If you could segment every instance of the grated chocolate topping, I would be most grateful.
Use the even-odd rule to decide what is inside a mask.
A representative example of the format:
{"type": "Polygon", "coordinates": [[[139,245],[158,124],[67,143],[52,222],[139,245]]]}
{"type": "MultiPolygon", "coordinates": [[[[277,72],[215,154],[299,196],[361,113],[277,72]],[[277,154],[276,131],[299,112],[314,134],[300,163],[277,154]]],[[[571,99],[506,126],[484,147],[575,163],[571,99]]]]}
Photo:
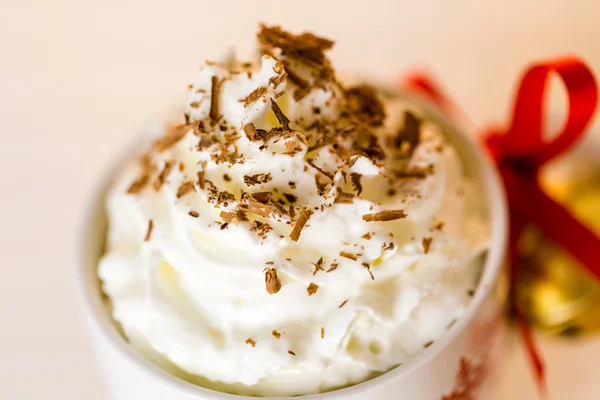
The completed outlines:
{"type": "Polygon", "coordinates": [[[182,183],[178,189],[177,194],[177,198],[180,198],[191,192],[195,190],[194,182],[192,181],[187,181],[183,183],[182,183]]]}
{"type": "Polygon", "coordinates": [[[357,191],[356,195],[359,196],[362,192],[363,188],[361,182],[362,175],[354,172],[350,174],[351,181],[353,188],[357,191]]]}
{"type": "Polygon", "coordinates": [[[427,237],[422,239],[422,246],[425,254],[428,254],[433,238],[431,237],[427,237]]]}
{"type": "Polygon", "coordinates": [[[267,93],[267,88],[261,86],[256,89],[249,94],[244,100],[243,98],[244,107],[248,107],[251,104],[256,101],[262,96],[267,93]]]}
{"type": "Polygon", "coordinates": [[[289,131],[290,129],[289,125],[290,121],[285,115],[277,104],[274,99],[271,99],[271,108],[274,114],[278,121],[285,131],[289,131]]]}
{"type": "Polygon", "coordinates": [[[307,288],[307,292],[309,296],[311,296],[316,293],[319,287],[319,286],[311,282],[307,288]]]}
{"type": "Polygon", "coordinates": [[[376,91],[373,87],[366,85],[361,85],[349,89],[345,91],[345,95],[348,109],[353,116],[361,122],[374,127],[381,126],[386,116],[383,105],[379,99],[376,91]]]}
{"type": "Polygon", "coordinates": [[[266,289],[269,294],[274,294],[278,292],[281,288],[281,283],[278,278],[276,270],[272,268],[268,268],[265,272],[265,281],[266,289]]]}
{"type": "Polygon", "coordinates": [[[312,211],[308,210],[302,210],[299,215],[298,219],[294,225],[292,231],[289,236],[291,240],[296,241],[300,238],[301,232],[309,218],[312,213],[312,211]]]}
{"type": "Polygon", "coordinates": [[[174,162],[170,160],[167,160],[164,165],[163,169],[155,181],[153,186],[155,190],[155,191],[159,191],[162,186],[164,183],[174,164],[174,162]]]}
{"type": "Polygon", "coordinates": [[[362,219],[367,222],[382,221],[388,221],[400,219],[407,217],[403,210],[387,210],[382,212],[367,214],[363,215],[362,219]]]}
{"type": "Polygon", "coordinates": [[[146,242],[150,240],[153,231],[154,225],[153,221],[151,218],[148,222],[148,225],[146,234],[144,240],[146,242]]]}
{"type": "Polygon", "coordinates": [[[403,144],[408,145],[408,151],[410,155],[414,150],[420,143],[420,134],[421,120],[416,117],[412,112],[406,111],[404,121],[404,125],[396,135],[394,140],[394,144],[398,149],[402,148],[403,144]]]}
{"type": "Polygon", "coordinates": [[[252,186],[269,182],[272,178],[270,173],[260,173],[262,174],[247,175],[243,176],[244,182],[247,186],[252,186]]]}
{"type": "Polygon", "coordinates": [[[222,81],[216,76],[212,76],[211,97],[211,102],[209,115],[212,123],[214,126],[220,118],[219,105],[220,88],[222,81]]]}

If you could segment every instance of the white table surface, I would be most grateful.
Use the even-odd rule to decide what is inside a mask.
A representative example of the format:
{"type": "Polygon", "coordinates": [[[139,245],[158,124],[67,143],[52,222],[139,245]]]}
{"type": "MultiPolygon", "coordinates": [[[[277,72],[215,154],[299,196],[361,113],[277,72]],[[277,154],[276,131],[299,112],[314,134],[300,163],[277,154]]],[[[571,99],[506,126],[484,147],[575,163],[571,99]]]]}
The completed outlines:
{"type": "MultiPolygon", "coordinates": [[[[0,399],[106,399],[86,337],[75,296],[73,274],[77,224],[85,198],[101,170],[149,115],[166,107],[185,89],[203,58],[217,59],[225,44],[238,44],[247,51],[251,48],[258,21],[279,22],[293,30],[311,29],[339,41],[332,55],[336,64],[345,70],[363,71],[388,81],[411,66],[424,65],[435,71],[476,123],[505,120],[518,71],[530,60],[566,52],[580,53],[600,73],[600,26],[597,22],[600,6],[595,0],[561,1],[521,1],[487,2],[462,0],[421,2],[370,0],[353,7],[352,1],[174,1],[153,3],[148,1],[3,0],[0,4],[0,303],[0,399]]],[[[577,340],[539,339],[547,363],[552,399],[590,400],[599,398],[600,337],[577,340]]],[[[507,359],[502,390],[504,399],[535,399],[535,393],[523,354],[515,343],[507,359]]]]}

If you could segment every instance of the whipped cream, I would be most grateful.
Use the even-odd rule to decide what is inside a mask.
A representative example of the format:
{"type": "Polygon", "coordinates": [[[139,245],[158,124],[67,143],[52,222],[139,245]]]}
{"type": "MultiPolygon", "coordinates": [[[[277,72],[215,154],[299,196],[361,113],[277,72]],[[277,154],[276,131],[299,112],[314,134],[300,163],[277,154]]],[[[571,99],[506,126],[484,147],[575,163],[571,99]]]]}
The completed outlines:
{"type": "Polygon", "coordinates": [[[159,136],[136,161],[121,171],[106,200],[109,223],[107,248],[98,269],[105,293],[112,299],[113,315],[132,344],[170,371],[194,383],[228,392],[253,395],[297,395],[321,392],[359,382],[401,364],[437,340],[464,311],[477,282],[480,254],[486,249],[487,222],[476,213],[475,196],[455,151],[445,140],[439,127],[426,120],[412,105],[399,98],[383,96],[368,86],[346,87],[338,82],[324,53],[333,43],[309,34],[294,36],[275,28],[263,27],[259,37],[264,52],[260,62],[205,63],[191,86],[185,109],[186,123],[168,123],[158,129],[159,136]]]}

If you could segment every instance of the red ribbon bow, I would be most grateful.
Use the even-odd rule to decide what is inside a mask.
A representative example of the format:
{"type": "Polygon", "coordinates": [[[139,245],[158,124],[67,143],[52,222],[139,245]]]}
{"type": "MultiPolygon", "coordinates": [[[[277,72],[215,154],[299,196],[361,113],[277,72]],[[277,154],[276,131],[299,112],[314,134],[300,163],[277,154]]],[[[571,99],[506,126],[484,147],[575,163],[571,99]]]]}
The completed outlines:
{"type": "MultiPolygon", "coordinates": [[[[526,224],[533,223],[549,238],[566,250],[596,277],[600,280],[600,239],[574,217],[570,212],[547,196],[541,189],[538,182],[538,172],[545,163],[567,150],[582,136],[595,111],[598,96],[596,83],[593,74],[581,61],[575,58],[563,58],[557,60],[535,64],[525,72],[518,91],[511,125],[504,131],[495,130],[484,134],[485,144],[491,153],[500,171],[506,190],[510,211],[509,258],[511,271],[513,310],[518,322],[520,331],[533,364],[540,389],[545,392],[544,364],[537,350],[527,321],[516,299],[519,259],[517,244],[526,224]],[[569,101],[568,115],[564,129],[549,142],[543,139],[543,101],[548,78],[553,71],[562,79],[567,92],[569,101]]],[[[426,95],[445,111],[456,114],[456,109],[426,75],[415,74],[406,81],[405,87],[426,95]]]]}

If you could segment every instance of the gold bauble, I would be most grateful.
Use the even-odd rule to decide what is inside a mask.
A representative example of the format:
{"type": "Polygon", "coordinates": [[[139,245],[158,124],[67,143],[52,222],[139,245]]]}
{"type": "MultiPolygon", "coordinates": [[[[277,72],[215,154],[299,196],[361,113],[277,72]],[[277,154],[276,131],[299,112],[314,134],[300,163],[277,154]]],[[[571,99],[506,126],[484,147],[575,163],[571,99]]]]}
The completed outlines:
{"type": "MultiPolygon", "coordinates": [[[[535,326],[546,332],[571,335],[590,333],[600,330],[600,283],[566,252],[544,237],[542,233],[533,227],[528,227],[519,244],[524,265],[520,285],[521,301],[530,320],[535,326]]],[[[548,195],[566,207],[577,218],[600,236],[600,168],[592,159],[581,154],[577,154],[552,166],[541,174],[541,185],[548,195]]]]}

